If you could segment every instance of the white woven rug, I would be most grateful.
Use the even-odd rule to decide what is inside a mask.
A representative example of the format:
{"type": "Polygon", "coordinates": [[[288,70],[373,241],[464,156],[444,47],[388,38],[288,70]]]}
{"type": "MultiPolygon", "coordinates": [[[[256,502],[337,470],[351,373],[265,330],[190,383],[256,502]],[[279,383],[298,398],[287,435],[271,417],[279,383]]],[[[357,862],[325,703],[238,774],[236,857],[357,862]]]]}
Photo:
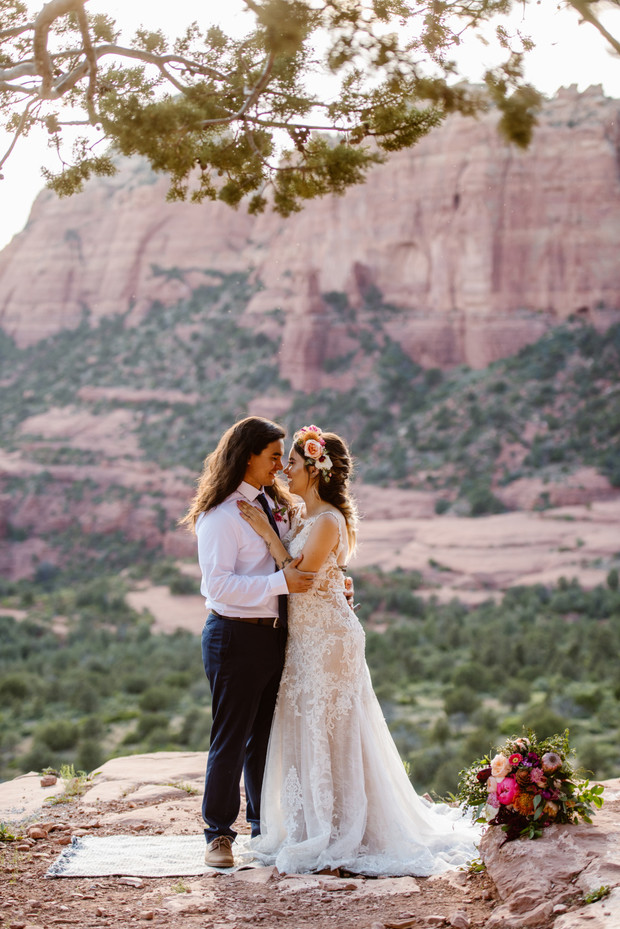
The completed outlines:
{"type": "Polygon", "coordinates": [[[235,868],[211,868],[204,863],[206,844],[203,834],[189,836],[168,836],[162,835],[148,836],[118,835],[103,837],[87,836],[73,837],[71,845],[66,847],[46,873],[46,878],[71,877],[127,876],[152,877],[185,876],[199,875],[212,871],[230,872],[249,865],[247,861],[237,857],[246,848],[249,837],[239,836],[232,847],[235,854],[235,868]]]}

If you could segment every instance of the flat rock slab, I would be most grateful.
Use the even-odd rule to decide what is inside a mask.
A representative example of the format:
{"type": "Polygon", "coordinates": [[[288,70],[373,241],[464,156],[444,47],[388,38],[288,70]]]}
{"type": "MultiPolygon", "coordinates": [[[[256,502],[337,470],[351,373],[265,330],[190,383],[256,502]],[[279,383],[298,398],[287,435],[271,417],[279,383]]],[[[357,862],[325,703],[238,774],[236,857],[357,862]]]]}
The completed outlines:
{"type": "MultiPolygon", "coordinates": [[[[420,887],[416,880],[412,877],[383,878],[369,879],[363,877],[347,878],[340,878],[335,876],[315,874],[293,874],[282,878],[278,883],[278,891],[282,894],[291,894],[309,891],[315,891],[321,893],[346,893],[349,899],[356,899],[374,897],[378,898],[396,895],[420,893],[420,887]]],[[[254,869],[258,871],[264,870],[271,872],[266,879],[277,878],[277,871],[273,869],[254,869]]],[[[243,876],[252,873],[240,871],[234,875],[235,879],[251,879],[243,876]]]]}
{"type": "Polygon", "coordinates": [[[278,878],[278,873],[275,867],[251,867],[239,869],[233,872],[232,876],[234,880],[255,884],[266,884],[273,880],[278,878]]]}
{"type": "Polygon", "coordinates": [[[412,877],[404,876],[406,877],[388,878],[380,878],[361,882],[361,885],[352,896],[357,898],[362,896],[367,897],[382,897],[400,894],[413,894],[420,893],[420,887],[416,880],[412,877]]]}
{"type": "Polygon", "coordinates": [[[620,890],[617,886],[608,896],[597,902],[559,916],[554,923],[554,929],[593,929],[615,929],[620,926],[620,890]]]}
{"type": "Polygon", "coordinates": [[[136,787],[135,781],[128,779],[117,779],[109,781],[102,780],[99,774],[96,774],[96,785],[86,791],[81,800],[82,805],[94,805],[122,799],[132,792],[136,787]]]}
{"type": "Polygon", "coordinates": [[[182,915],[188,915],[206,913],[216,908],[216,895],[212,889],[205,889],[185,881],[178,883],[178,891],[174,894],[162,897],[161,891],[145,896],[142,901],[142,907],[147,911],[150,905],[155,909],[164,909],[167,914],[182,915]],[[182,888],[188,887],[187,891],[182,888]]]}
{"type": "Polygon", "coordinates": [[[113,780],[130,780],[137,784],[147,784],[192,781],[196,779],[203,780],[206,767],[207,753],[191,752],[157,752],[113,758],[97,769],[94,779],[95,783],[113,780]]]}
{"type": "Polygon", "coordinates": [[[597,566],[597,560],[611,556],[617,551],[620,499],[615,498],[571,507],[560,507],[542,512],[512,512],[488,516],[483,519],[458,517],[447,514],[440,517],[424,518],[401,501],[402,509],[387,516],[365,512],[360,531],[360,547],[355,560],[356,569],[377,565],[386,571],[398,568],[421,571],[423,582],[419,595],[435,591],[442,601],[454,596],[475,604],[481,598],[472,596],[482,591],[488,594],[516,584],[554,583],[562,576],[579,578],[582,585],[589,588],[605,582],[607,569],[597,566]],[[432,560],[445,569],[435,573],[428,568],[432,560]]]}
{"type": "MultiPolygon", "coordinates": [[[[92,776],[92,785],[80,799],[80,806],[95,806],[99,804],[128,798],[140,804],[151,804],[164,801],[174,801],[189,794],[180,784],[197,791],[191,798],[196,803],[198,812],[196,822],[197,828],[202,828],[199,811],[207,754],[200,752],[158,752],[112,759],[100,767],[92,776]]],[[[46,800],[60,796],[64,792],[65,784],[60,778],[54,786],[42,788],[40,784],[41,775],[34,771],[7,782],[0,783],[0,821],[7,823],[16,823],[37,815],[44,809],[46,800]]]]}
{"type": "Polygon", "coordinates": [[[34,772],[30,772],[7,782],[0,783],[0,821],[7,823],[18,823],[35,815],[41,810],[46,800],[60,796],[64,792],[65,784],[60,778],[55,785],[43,788],[40,784],[41,774],[34,772]]]}

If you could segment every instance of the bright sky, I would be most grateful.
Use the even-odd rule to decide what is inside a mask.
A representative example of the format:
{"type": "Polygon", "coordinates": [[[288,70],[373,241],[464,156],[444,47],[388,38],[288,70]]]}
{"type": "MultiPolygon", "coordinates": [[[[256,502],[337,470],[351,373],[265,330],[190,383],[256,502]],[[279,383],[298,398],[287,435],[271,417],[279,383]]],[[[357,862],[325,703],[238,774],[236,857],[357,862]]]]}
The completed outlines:
{"type": "MultiPolygon", "coordinates": [[[[527,77],[538,89],[551,96],[560,87],[576,83],[581,91],[593,84],[602,84],[607,96],[620,98],[620,58],[612,54],[596,30],[588,24],[579,25],[576,15],[557,10],[557,0],[542,0],[540,4],[528,3],[524,8],[518,3],[512,24],[534,38],[537,48],[528,57],[527,77]]],[[[219,22],[227,33],[241,34],[245,31],[241,0],[175,0],[167,6],[148,0],[125,0],[121,2],[89,0],[89,10],[106,12],[120,23],[126,24],[130,32],[142,23],[152,29],[161,28],[168,34],[177,36],[190,21],[219,22]]],[[[20,141],[3,169],[4,180],[0,181],[0,249],[25,226],[34,197],[44,186],[40,172],[41,165],[56,166],[56,159],[48,150],[44,134],[33,134],[20,141]]],[[[469,41],[462,50],[460,58],[462,70],[473,81],[479,80],[486,68],[496,63],[497,51],[492,45],[485,47],[469,41]]],[[[603,19],[613,35],[620,36],[620,10],[609,10],[603,19]]],[[[10,141],[0,133],[0,152],[4,153],[10,141]]],[[[43,3],[30,0],[29,7],[39,9],[43,3]]]]}

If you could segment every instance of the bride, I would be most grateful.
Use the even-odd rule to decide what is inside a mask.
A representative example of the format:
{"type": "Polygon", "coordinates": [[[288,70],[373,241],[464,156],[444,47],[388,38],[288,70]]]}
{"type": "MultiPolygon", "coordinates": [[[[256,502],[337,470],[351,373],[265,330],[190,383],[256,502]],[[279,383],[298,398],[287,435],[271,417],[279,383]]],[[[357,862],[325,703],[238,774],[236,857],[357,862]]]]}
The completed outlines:
{"type": "Polygon", "coordinates": [[[304,570],[317,572],[310,592],[290,595],[286,659],[272,725],[261,802],[261,834],[250,842],[254,857],[286,874],[341,868],[368,875],[429,875],[462,865],[475,856],[479,830],[460,810],[421,799],[412,787],[375,697],[364,655],[365,632],[344,597],[344,567],[356,544],[357,512],[348,487],[352,459],[344,442],[337,436],[310,425],[296,432],[285,471],[291,492],[303,501],[292,509],[290,530],[281,542],[262,511],[245,502],[238,502],[243,517],[265,540],[278,568],[302,553],[304,570]]]}

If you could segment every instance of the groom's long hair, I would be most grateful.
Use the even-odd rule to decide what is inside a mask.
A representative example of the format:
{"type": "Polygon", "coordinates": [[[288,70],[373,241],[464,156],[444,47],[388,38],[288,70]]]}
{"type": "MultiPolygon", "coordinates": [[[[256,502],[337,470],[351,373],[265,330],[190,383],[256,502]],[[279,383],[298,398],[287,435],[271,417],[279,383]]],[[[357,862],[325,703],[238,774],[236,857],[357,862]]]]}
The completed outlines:
{"type": "MultiPolygon", "coordinates": [[[[283,427],[269,420],[258,417],[248,417],[237,422],[225,432],[214,451],[205,458],[202,472],[197,483],[197,489],[187,513],[179,522],[193,529],[200,514],[205,513],[222,502],[239,487],[245,476],[250,456],[260,454],[270,443],[284,438],[286,433],[283,427]]],[[[265,490],[279,504],[290,506],[291,496],[280,480],[276,479],[272,488],[266,486],[265,490]]]]}

